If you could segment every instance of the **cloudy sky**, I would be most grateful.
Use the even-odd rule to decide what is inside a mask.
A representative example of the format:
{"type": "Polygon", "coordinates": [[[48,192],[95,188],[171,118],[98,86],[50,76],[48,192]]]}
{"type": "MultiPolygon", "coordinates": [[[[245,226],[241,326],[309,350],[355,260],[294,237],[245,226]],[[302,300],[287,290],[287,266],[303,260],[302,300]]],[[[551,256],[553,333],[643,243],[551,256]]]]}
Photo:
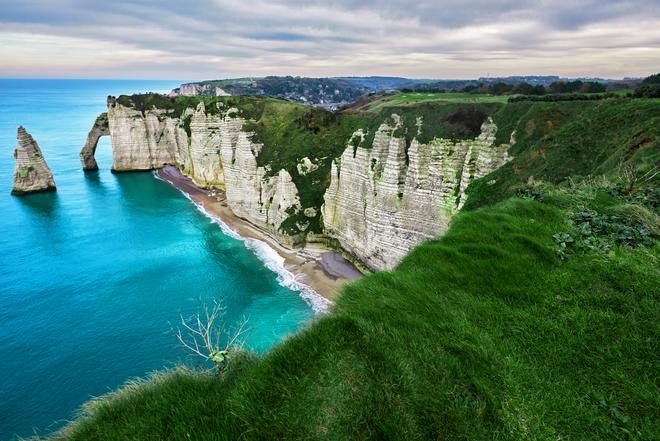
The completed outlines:
{"type": "Polygon", "coordinates": [[[188,80],[271,74],[318,76],[351,75],[396,75],[421,78],[468,78],[517,74],[558,74],[564,76],[601,76],[606,77],[643,76],[660,71],[660,0],[563,0],[331,0],[153,0],[135,1],[113,0],[0,0],[0,77],[143,78],[155,78],[188,80]]]}

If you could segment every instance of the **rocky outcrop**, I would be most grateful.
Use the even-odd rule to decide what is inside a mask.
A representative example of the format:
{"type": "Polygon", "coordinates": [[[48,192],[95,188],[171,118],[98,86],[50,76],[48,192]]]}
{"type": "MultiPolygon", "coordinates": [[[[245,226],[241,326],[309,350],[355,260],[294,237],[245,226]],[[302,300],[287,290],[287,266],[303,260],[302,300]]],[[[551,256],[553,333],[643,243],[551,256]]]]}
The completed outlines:
{"type": "Polygon", "coordinates": [[[177,143],[177,135],[179,134],[178,119],[168,117],[169,110],[155,109],[143,112],[134,108],[122,106],[111,97],[108,100],[108,126],[112,141],[113,171],[146,170],[162,167],[163,165],[176,163],[177,143]]]}
{"type": "MultiPolygon", "coordinates": [[[[240,117],[237,108],[224,108],[206,109],[203,101],[194,109],[187,109],[178,118],[161,109],[150,109],[143,112],[120,104],[113,98],[108,98],[107,131],[111,135],[113,163],[112,169],[116,171],[157,169],[166,164],[176,165],[198,185],[202,187],[223,188],[226,192],[226,202],[234,213],[274,236],[282,243],[294,244],[303,238],[283,234],[281,227],[282,222],[289,217],[289,212],[300,208],[299,192],[287,170],[271,171],[257,165],[257,157],[263,145],[251,141],[251,134],[243,130],[246,120],[240,117]]],[[[102,114],[97,120],[80,155],[84,170],[97,163],[94,159],[95,144],[104,133],[102,114]]]]}
{"type": "Polygon", "coordinates": [[[18,145],[14,151],[15,163],[14,180],[12,194],[16,195],[44,191],[54,191],[56,187],[52,174],[37,143],[29,133],[22,126],[17,129],[17,135],[18,145]]]}
{"type": "Polygon", "coordinates": [[[104,136],[110,135],[107,112],[104,112],[96,118],[94,125],[88,134],[86,142],[80,153],[80,159],[84,170],[89,171],[94,170],[98,170],[98,166],[95,158],[95,154],[98,142],[101,137],[104,136]]]}
{"type": "MultiPolygon", "coordinates": [[[[490,118],[481,126],[481,135],[474,139],[454,141],[445,139],[435,139],[423,145],[414,138],[407,149],[405,139],[394,135],[400,124],[397,115],[392,115],[394,125],[382,124],[375,135],[372,148],[348,147],[332,165],[331,182],[324,196],[323,221],[328,234],[336,238],[343,248],[374,270],[391,269],[415,245],[438,236],[446,230],[452,216],[463,204],[467,185],[473,180],[494,170],[508,160],[507,151],[510,144],[494,145],[496,126],[490,118]]],[[[362,131],[358,131],[352,136],[363,137],[362,131]]]]}
{"type": "Polygon", "coordinates": [[[208,83],[188,83],[180,85],[178,93],[181,95],[186,96],[209,95],[214,91],[215,87],[208,83]]]}
{"type": "Polygon", "coordinates": [[[205,187],[219,187],[225,189],[227,203],[234,213],[275,236],[282,242],[292,243],[300,239],[283,234],[280,227],[283,221],[289,217],[288,210],[300,208],[300,203],[297,189],[289,173],[285,169],[273,173],[257,164],[257,158],[263,145],[251,141],[251,134],[243,130],[246,120],[238,116],[239,112],[236,108],[215,109],[209,114],[201,102],[194,113],[190,117],[190,143],[185,146],[179,143],[179,162],[183,171],[191,177],[196,184],[205,187]]]}
{"type": "Polygon", "coordinates": [[[177,88],[174,89],[167,95],[171,97],[182,96],[197,96],[201,95],[210,96],[228,96],[232,95],[222,88],[209,83],[186,83],[177,88]]]}
{"type": "MultiPolygon", "coordinates": [[[[392,268],[412,247],[445,232],[452,216],[465,203],[465,190],[472,181],[496,169],[509,159],[507,155],[509,144],[495,145],[496,126],[490,117],[481,125],[481,134],[473,139],[455,140],[437,138],[423,144],[417,140],[425,122],[417,118],[417,136],[407,145],[401,120],[396,114],[377,129],[370,148],[360,146],[368,137],[360,130],[356,131],[342,155],[333,161],[329,185],[324,195],[323,207],[302,206],[299,189],[287,169],[273,170],[259,164],[258,159],[263,147],[246,128],[252,123],[241,116],[241,110],[219,101],[212,101],[208,109],[202,100],[195,109],[178,110],[128,107],[109,97],[106,128],[112,139],[113,171],[156,169],[166,164],[176,165],[199,186],[225,189],[227,203],[234,213],[270,234],[283,244],[295,245],[305,241],[304,231],[321,208],[323,226],[328,236],[338,240],[342,247],[371,269],[380,270],[392,268]]],[[[92,164],[95,142],[105,133],[102,114],[91,131],[81,157],[84,167],[92,164]]],[[[290,171],[300,178],[319,169],[319,158],[302,157],[290,171]]]]}
{"type": "Polygon", "coordinates": [[[304,157],[297,165],[297,169],[299,174],[301,175],[305,175],[314,171],[318,169],[318,165],[312,162],[308,157],[304,157]]]}

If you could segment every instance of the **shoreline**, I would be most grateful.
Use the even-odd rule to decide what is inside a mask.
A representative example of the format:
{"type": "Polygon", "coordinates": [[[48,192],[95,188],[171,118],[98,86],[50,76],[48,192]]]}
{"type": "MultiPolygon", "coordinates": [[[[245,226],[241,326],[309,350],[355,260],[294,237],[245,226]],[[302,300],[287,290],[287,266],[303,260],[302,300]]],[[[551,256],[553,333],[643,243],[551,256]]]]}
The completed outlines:
{"type": "Polygon", "coordinates": [[[225,191],[203,189],[194,184],[191,178],[185,175],[175,166],[168,165],[154,172],[157,177],[173,186],[183,193],[203,212],[218,224],[225,233],[245,242],[245,246],[255,252],[268,268],[277,273],[280,284],[299,292],[304,300],[309,303],[316,312],[326,312],[345,283],[358,279],[364,275],[338,252],[319,245],[297,249],[291,249],[282,245],[269,235],[247,221],[235,215],[226,202],[225,191]]]}

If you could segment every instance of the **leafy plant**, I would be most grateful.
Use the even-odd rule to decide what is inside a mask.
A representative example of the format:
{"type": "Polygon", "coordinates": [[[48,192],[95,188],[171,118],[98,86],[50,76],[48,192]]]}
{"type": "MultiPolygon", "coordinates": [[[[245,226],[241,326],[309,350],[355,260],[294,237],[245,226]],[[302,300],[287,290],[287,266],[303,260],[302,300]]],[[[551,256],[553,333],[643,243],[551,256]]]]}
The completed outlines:
{"type": "Polygon", "coordinates": [[[654,245],[654,235],[650,229],[642,223],[635,220],[614,215],[601,214],[591,211],[581,211],[574,214],[572,218],[573,226],[571,231],[558,233],[553,235],[554,240],[559,245],[558,254],[564,259],[569,251],[578,252],[594,251],[599,252],[608,252],[616,245],[622,245],[634,247],[643,246],[649,247],[654,245]]]}

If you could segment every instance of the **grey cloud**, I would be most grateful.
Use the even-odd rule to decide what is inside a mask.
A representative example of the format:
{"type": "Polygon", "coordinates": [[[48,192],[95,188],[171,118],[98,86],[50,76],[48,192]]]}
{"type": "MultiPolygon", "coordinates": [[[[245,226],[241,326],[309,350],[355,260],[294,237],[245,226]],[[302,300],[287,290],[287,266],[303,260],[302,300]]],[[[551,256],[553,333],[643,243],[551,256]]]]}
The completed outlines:
{"type": "MultiPolygon", "coordinates": [[[[442,69],[468,71],[472,65],[479,71],[485,63],[511,63],[510,70],[516,72],[516,63],[541,64],[544,56],[549,60],[563,59],[556,69],[566,68],[566,60],[588,47],[596,58],[602,59],[608,50],[642,49],[656,55],[660,47],[660,3],[653,0],[604,1],[496,0],[422,0],[414,2],[399,0],[251,0],[209,0],[191,1],[157,0],[100,2],[87,0],[12,1],[0,0],[0,33],[81,38],[155,52],[158,63],[171,65],[172,72],[190,72],[192,59],[204,77],[223,68],[244,73],[314,73],[319,75],[389,73],[388,69],[409,69],[399,74],[426,76],[436,68],[442,77],[442,69]]],[[[660,68],[657,61],[645,59],[638,53],[625,52],[643,64],[642,69],[660,68]]],[[[127,67],[151,72],[152,59],[145,59],[142,66],[127,67]]],[[[621,63],[612,62],[612,69],[619,68],[621,63]]]]}

